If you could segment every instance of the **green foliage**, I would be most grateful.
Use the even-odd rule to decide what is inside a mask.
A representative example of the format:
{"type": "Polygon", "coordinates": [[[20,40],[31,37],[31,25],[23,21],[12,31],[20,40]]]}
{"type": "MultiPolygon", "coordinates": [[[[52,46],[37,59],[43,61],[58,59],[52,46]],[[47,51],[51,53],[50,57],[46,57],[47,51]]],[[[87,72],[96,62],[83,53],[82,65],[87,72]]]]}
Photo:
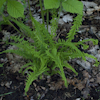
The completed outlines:
{"type": "MultiPolygon", "coordinates": [[[[83,60],[86,60],[85,57],[90,57],[96,60],[97,63],[97,61],[95,57],[89,55],[82,52],[77,48],[78,45],[83,44],[83,42],[89,41],[87,40],[79,41],[79,44],[78,42],[76,43],[68,42],[64,40],[59,39],[58,42],[55,43],[55,42],[44,26],[38,22],[33,18],[33,22],[35,26],[35,28],[34,33],[32,30],[31,32],[29,31],[27,35],[27,32],[26,35],[33,39],[34,43],[30,43],[19,36],[13,36],[10,38],[16,42],[13,42],[8,44],[14,45],[19,48],[16,50],[10,50],[2,51],[8,53],[6,52],[14,53],[18,55],[22,56],[30,61],[28,62],[30,63],[26,63],[22,68],[20,71],[21,73],[25,68],[24,73],[27,70],[31,69],[32,71],[33,72],[29,72],[26,82],[25,93],[28,91],[29,87],[33,81],[37,79],[38,77],[42,75],[42,73],[47,73],[51,75],[58,73],[62,78],[63,81],[64,79],[65,85],[66,87],[68,84],[65,76],[63,67],[66,67],[71,70],[77,75],[78,74],[73,67],[68,64],[68,62],[70,59],[77,58],[83,58],[83,60]],[[59,68],[58,69],[58,70],[55,69],[59,68]],[[77,43],[77,46],[76,45],[77,43]]],[[[24,30],[25,27],[23,23],[18,24],[19,22],[15,21],[17,22],[17,25],[21,25],[22,27],[20,28],[24,30]]],[[[93,41],[95,43],[98,41],[91,39],[91,41],[93,41]]],[[[27,25],[27,27],[28,31],[29,29],[27,25]]],[[[13,20],[14,22],[14,19],[13,20]]]]}
{"type": "Polygon", "coordinates": [[[49,9],[58,8],[61,4],[62,6],[64,9],[64,10],[72,13],[76,13],[82,15],[83,11],[83,6],[82,2],[81,2],[77,0],[44,0],[44,3],[45,9],[49,9]]]}
{"type": "Polygon", "coordinates": [[[0,0],[0,9],[2,7],[6,0],[0,0]]]}
{"type": "Polygon", "coordinates": [[[44,0],[44,5],[46,10],[47,9],[58,8],[60,4],[60,0],[44,0]]]}
{"type": "Polygon", "coordinates": [[[0,10],[5,2],[7,3],[7,12],[8,12],[10,16],[15,17],[13,18],[23,17],[24,13],[24,8],[22,4],[17,1],[13,0],[0,0],[0,10]]]}
{"type": "Polygon", "coordinates": [[[50,27],[51,33],[52,38],[53,37],[56,36],[56,31],[58,27],[58,26],[57,22],[58,23],[57,13],[56,9],[52,9],[51,13],[52,13],[51,28],[50,27]]]}
{"type": "MultiPolygon", "coordinates": [[[[6,0],[0,0],[0,16],[4,11],[4,9],[6,4],[6,0]]],[[[1,21],[1,20],[0,19],[0,21],[1,21]]]]}
{"type": "Polygon", "coordinates": [[[58,21],[59,17],[57,19],[57,14],[55,13],[54,9],[53,10],[52,14],[53,14],[51,22],[51,34],[49,33],[44,24],[40,24],[40,23],[36,21],[34,17],[33,18],[30,12],[32,24],[34,25],[33,31],[27,26],[23,24],[25,23],[20,22],[16,19],[13,19],[16,18],[21,17],[23,14],[23,9],[21,9],[22,7],[19,2],[16,1],[8,0],[7,5],[8,13],[12,16],[15,18],[7,18],[6,20],[10,20],[14,22],[19,26],[23,33],[23,35],[17,36],[12,36],[11,39],[15,42],[11,42],[8,44],[16,46],[18,48],[15,50],[11,50],[9,49],[2,52],[0,52],[0,54],[3,53],[14,53],[21,56],[29,61],[20,69],[20,73],[22,73],[24,74],[27,69],[28,71],[25,89],[25,94],[26,94],[32,82],[42,75],[43,74],[49,75],[58,74],[62,77],[62,81],[63,79],[66,87],[68,86],[68,85],[64,71],[63,67],[65,67],[73,71],[76,75],[78,74],[75,70],[68,62],[70,59],[77,58],[83,58],[81,59],[85,60],[87,59],[84,57],[89,57],[94,59],[96,62],[96,66],[99,64],[97,60],[94,56],[88,54],[80,51],[78,48],[79,45],[82,45],[84,48],[85,44],[84,43],[88,41],[92,41],[94,44],[94,45],[98,43],[98,41],[93,39],[84,40],[77,42],[72,42],[72,41],[74,38],[74,36],[78,30],[78,29],[82,22],[82,12],[83,6],[81,2],[77,0],[66,0],[68,1],[62,0],[44,0],[44,5],[46,9],[51,9],[54,8],[54,4],[55,4],[55,8],[57,8],[60,6],[61,9],[61,5],[59,3],[63,2],[62,3],[63,8],[67,11],[67,10],[72,13],[77,13],[76,19],[75,17],[74,20],[73,25],[71,28],[70,33],[69,31],[67,38],[66,36],[67,40],[68,41],[62,40],[59,38],[57,42],[54,38],[55,36],[55,39],[58,21]],[[26,38],[26,36],[32,39],[35,42],[32,42],[32,43],[27,40],[24,40],[24,35],[26,38]],[[78,10],[76,10],[77,8],[77,4],[81,4],[79,5],[78,6],[78,10]],[[65,8],[65,3],[68,6],[66,7],[65,8]],[[13,10],[13,6],[14,5],[15,8],[13,10]],[[12,3],[15,3],[13,5],[12,4],[12,3]],[[74,1],[75,3],[72,2],[74,1]],[[11,8],[10,7],[11,4],[11,8]],[[79,8],[80,6],[80,10],[79,8]],[[20,7],[20,11],[19,9],[20,7]]]}
{"type": "Polygon", "coordinates": [[[67,37],[65,37],[69,39],[67,40],[68,42],[72,40],[73,38],[74,40],[74,36],[78,30],[78,29],[82,23],[81,24],[82,20],[82,15],[77,15],[74,19],[73,26],[71,28],[70,32],[69,32],[67,37]]]}
{"type": "Polygon", "coordinates": [[[77,0],[64,0],[66,1],[62,2],[62,7],[63,5],[64,10],[72,13],[76,13],[82,15],[83,11],[83,6],[82,2],[81,2],[77,0]]]}
{"type": "Polygon", "coordinates": [[[20,3],[17,1],[11,0],[7,0],[7,11],[10,15],[11,16],[15,18],[22,17],[23,17],[24,12],[24,8],[21,3],[20,3]]]}

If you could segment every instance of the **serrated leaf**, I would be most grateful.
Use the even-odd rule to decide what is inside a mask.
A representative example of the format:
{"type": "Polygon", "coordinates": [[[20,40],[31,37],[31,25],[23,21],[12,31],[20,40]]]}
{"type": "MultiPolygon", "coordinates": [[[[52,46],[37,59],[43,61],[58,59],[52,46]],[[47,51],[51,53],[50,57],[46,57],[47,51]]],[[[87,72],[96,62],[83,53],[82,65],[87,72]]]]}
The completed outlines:
{"type": "Polygon", "coordinates": [[[83,12],[83,5],[81,1],[75,0],[69,0],[62,2],[62,5],[64,9],[65,10],[69,12],[74,13],[82,14],[83,12]]]}
{"type": "Polygon", "coordinates": [[[0,0],[0,10],[1,8],[5,2],[7,0],[0,0]]]}
{"type": "Polygon", "coordinates": [[[24,13],[24,8],[22,4],[17,1],[12,0],[8,0],[7,5],[7,10],[10,16],[15,17],[13,18],[23,17],[24,13]]]}
{"type": "Polygon", "coordinates": [[[44,0],[44,5],[45,9],[49,9],[58,8],[60,4],[60,1],[58,0],[44,0]]]}

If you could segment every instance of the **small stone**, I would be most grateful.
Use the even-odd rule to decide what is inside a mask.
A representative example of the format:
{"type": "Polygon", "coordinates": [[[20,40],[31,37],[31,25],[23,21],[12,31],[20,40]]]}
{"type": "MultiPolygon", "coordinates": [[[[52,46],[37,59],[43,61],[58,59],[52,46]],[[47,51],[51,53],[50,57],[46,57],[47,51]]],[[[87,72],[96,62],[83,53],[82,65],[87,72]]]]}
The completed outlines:
{"type": "Polygon", "coordinates": [[[60,18],[58,23],[62,25],[64,24],[64,22],[62,18],[60,18]]]}
{"type": "Polygon", "coordinates": [[[90,52],[94,55],[98,54],[97,53],[97,47],[94,47],[91,49],[87,51],[90,52]]]}
{"type": "Polygon", "coordinates": [[[72,23],[73,19],[71,15],[70,17],[69,13],[68,15],[63,16],[63,21],[66,22],[66,23],[71,21],[72,23]]]}
{"type": "Polygon", "coordinates": [[[93,82],[94,82],[94,79],[92,78],[88,81],[93,82]]]}
{"type": "Polygon", "coordinates": [[[13,54],[8,53],[7,56],[9,60],[13,60],[14,58],[13,59],[13,54]]]}
{"type": "Polygon", "coordinates": [[[100,50],[98,50],[98,54],[100,54],[100,50]]]}
{"type": "Polygon", "coordinates": [[[7,88],[10,88],[10,86],[12,83],[12,81],[8,82],[6,82],[5,85],[7,88]]]}
{"type": "Polygon", "coordinates": [[[46,90],[46,88],[41,86],[42,89],[45,90],[46,90]]]}
{"type": "Polygon", "coordinates": [[[1,82],[1,86],[4,86],[4,82],[1,82]]]}
{"type": "Polygon", "coordinates": [[[100,63],[100,54],[96,54],[95,56],[100,63]]]}
{"type": "Polygon", "coordinates": [[[80,65],[87,70],[90,70],[91,68],[91,66],[89,62],[87,61],[81,60],[83,61],[77,60],[76,63],[80,65]]]}
{"type": "Polygon", "coordinates": [[[81,98],[77,98],[76,100],[81,100],[81,98]]]}

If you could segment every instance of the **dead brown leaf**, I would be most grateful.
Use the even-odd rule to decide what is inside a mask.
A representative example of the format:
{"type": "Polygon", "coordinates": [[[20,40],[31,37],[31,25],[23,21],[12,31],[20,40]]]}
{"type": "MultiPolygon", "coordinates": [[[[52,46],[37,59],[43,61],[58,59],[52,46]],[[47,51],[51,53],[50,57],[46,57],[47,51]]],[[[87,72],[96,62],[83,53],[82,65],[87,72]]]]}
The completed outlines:
{"type": "Polygon", "coordinates": [[[82,72],[84,77],[87,78],[89,78],[90,74],[89,76],[89,73],[85,70],[82,72]]]}
{"type": "Polygon", "coordinates": [[[55,82],[51,82],[51,84],[47,84],[50,86],[50,90],[56,90],[61,89],[64,85],[64,81],[60,80],[56,83],[55,82]]]}
{"type": "Polygon", "coordinates": [[[82,82],[81,82],[77,84],[76,85],[75,87],[79,89],[81,91],[84,87],[85,89],[85,84],[82,82]]]}
{"type": "Polygon", "coordinates": [[[97,76],[96,83],[99,83],[100,85],[100,74],[97,74],[96,78],[97,76]]]}

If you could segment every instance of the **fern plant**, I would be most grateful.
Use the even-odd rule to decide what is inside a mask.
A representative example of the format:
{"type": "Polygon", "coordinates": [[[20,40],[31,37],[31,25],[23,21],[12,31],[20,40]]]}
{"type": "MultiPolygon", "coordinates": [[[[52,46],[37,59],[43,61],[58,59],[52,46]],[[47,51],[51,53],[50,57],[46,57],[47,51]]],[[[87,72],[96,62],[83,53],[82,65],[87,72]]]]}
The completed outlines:
{"type": "MultiPolygon", "coordinates": [[[[84,57],[89,57],[94,59],[96,61],[95,66],[98,66],[99,63],[95,57],[86,53],[82,52],[78,49],[78,46],[81,45],[84,47],[86,46],[83,42],[92,41],[94,45],[99,43],[97,42],[99,41],[92,39],[90,39],[77,42],[72,42],[72,41],[74,38],[74,36],[78,30],[78,29],[82,22],[82,11],[83,7],[81,2],[77,0],[44,0],[44,3],[45,9],[51,9],[56,7],[56,8],[60,7],[59,10],[60,12],[62,9],[62,5],[65,10],[70,12],[72,13],[76,13],[77,15],[77,16],[74,20],[73,24],[74,24],[71,28],[70,32],[69,32],[67,37],[67,41],[63,40],[62,41],[59,37],[58,41],[55,41],[54,36],[56,39],[56,33],[57,25],[55,25],[55,22],[59,23],[58,22],[58,20],[60,15],[57,17],[54,12],[53,19],[51,22],[51,34],[49,33],[44,24],[41,24],[32,17],[31,11],[30,14],[31,20],[34,26],[34,30],[33,31],[27,26],[23,24],[25,23],[20,22],[17,20],[13,18],[9,17],[6,18],[6,21],[10,22],[8,21],[10,20],[14,22],[19,26],[22,31],[23,29],[24,36],[22,35],[18,36],[11,36],[11,39],[15,41],[16,42],[10,42],[8,43],[15,46],[19,48],[16,50],[11,50],[9,49],[2,52],[0,54],[3,53],[14,53],[18,55],[22,56],[26,59],[28,59],[28,63],[27,63],[20,69],[20,73],[22,73],[24,74],[27,69],[29,72],[27,75],[25,90],[25,94],[27,94],[27,90],[28,92],[30,86],[34,80],[35,80],[43,74],[48,75],[59,74],[62,78],[66,87],[68,86],[68,85],[64,71],[63,67],[66,67],[71,70],[77,75],[78,74],[75,70],[68,62],[70,59],[77,58],[83,58],[81,59],[85,60],[87,59],[84,57]],[[24,37],[27,37],[31,38],[34,42],[32,43],[27,40],[24,40],[24,37]],[[77,6],[72,4],[74,3],[73,2],[77,3],[75,4],[81,4],[77,6]],[[55,15],[56,17],[57,20],[55,20],[55,15]],[[53,5],[57,4],[56,5],[56,6],[53,5]],[[67,6],[64,5],[67,4],[67,6]],[[77,8],[80,7],[80,9],[77,8]],[[77,9],[79,10],[76,10],[77,9]],[[22,37],[23,36],[23,39],[22,37]]],[[[17,17],[19,16],[14,15],[17,17]]],[[[11,14],[11,13],[13,12],[8,13],[11,14]]]]}

